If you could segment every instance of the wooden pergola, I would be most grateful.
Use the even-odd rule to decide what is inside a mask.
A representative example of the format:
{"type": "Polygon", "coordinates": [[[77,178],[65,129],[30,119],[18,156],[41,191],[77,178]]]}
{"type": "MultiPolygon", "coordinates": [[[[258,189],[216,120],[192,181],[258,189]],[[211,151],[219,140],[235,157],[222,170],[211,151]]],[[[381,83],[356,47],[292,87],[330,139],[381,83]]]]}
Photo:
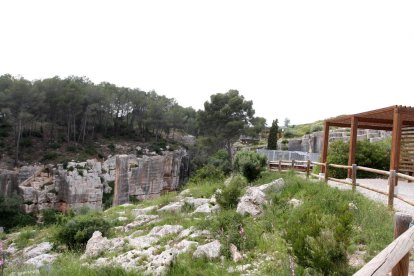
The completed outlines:
{"type": "MultiPolygon", "coordinates": [[[[414,108],[406,106],[392,106],[384,108],[351,115],[346,115],[328,119],[324,123],[324,139],[322,153],[322,163],[326,163],[329,143],[329,131],[330,127],[347,127],[351,128],[348,164],[350,166],[355,163],[357,136],[358,129],[368,129],[392,131],[392,142],[390,166],[390,170],[403,171],[412,174],[414,170],[414,108]]],[[[348,170],[348,177],[351,178],[351,170],[348,170]]],[[[322,172],[325,173],[325,168],[322,166],[322,172]]]]}

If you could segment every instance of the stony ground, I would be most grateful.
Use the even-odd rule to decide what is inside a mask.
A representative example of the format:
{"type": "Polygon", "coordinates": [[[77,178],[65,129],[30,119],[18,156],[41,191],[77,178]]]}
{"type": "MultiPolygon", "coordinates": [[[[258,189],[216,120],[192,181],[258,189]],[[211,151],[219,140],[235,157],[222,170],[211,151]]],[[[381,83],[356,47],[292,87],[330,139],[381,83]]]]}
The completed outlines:
{"type": "MultiPolygon", "coordinates": [[[[236,246],[230,245],[232,260],[226,260],[222,255],[222,247],[217,236],[212,235],[209,231],[200,227],[204,223],[213,217],[221,209],[216,200],[216,194],[222,192],[218,190],[210,198],[198,198],[191,196],[191,190],[183,190],[179,195],[149,202],[139,206],[131,204],[126,204],[109,209],[104,212],[104,217],[118,225],[113,230],[112,238],[104,237],[101,232],[95,231],[89,240],[84,251],[80,257],[80,262],[85,266],[91,267],[112,266],[118,266],[128,271],[135,271],[150,275],[164,275],[177,257],[182,254],[191,254],[192,258],[200,258],[210,260],[219,260],[218,264],[223,266],[231,274],[260,275],[260,269],[267,263],[271,264],[275,261],[272,255],[259,255],[256,261],[246,260],[246,254],[242,254],[236,246]]],[[[14,233],[9,235],[5,243],[8,244],[7,251],[10,256],[7,266],[31,273],[37,269],[49,266],[61,255],[54,250],[55,245],[46,238],[38,237],[30,242],[30,246],[20,249],[16,241],[19,233],[14,233]]],[[[237,212],[257,216],[263,212],[263,206],[266,202],[265,195],[267,191],[280,189],[284,184],[283,178],[264,185],[248,188],[238,205],[237,212]]],[[[26,275],[16,273],[11,275],[26,275]]]]}

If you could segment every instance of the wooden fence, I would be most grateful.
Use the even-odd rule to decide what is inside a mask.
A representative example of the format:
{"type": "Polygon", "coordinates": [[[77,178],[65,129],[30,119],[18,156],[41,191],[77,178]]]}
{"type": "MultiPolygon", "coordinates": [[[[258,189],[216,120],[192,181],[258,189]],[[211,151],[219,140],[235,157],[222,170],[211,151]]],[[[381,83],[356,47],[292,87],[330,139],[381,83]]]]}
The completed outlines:
{"type": "MultiPolygon", "coordinates": [[[[393,209],[394,198],[397,198],[413,206],[414,206],[414,201],[408,199],[394,193],[395,186],[399,178],[414,182],[414,177],[405,174],[399,173],[394,170],[386,171],[360,166],[353,164],[352,166],[335,164],[323,163],[311,161],[293,161],[280,160],[269,162],[269,170],[283,171],[285,169],[292,169],[306,174],[307,178],[311,177],[323,178],[326,183],[329,180],[353,186],[351,190],[355,191],[357,186],[363,188],[388,196],[388,207],[393,209]],[[377,174],[388,177],[388,192],[383,191],[357,182],[356,176],[358,170],[377,174]],[[335,168],[349,170],[351,171],[351,181],[329,177],[329,168],[335,168]],[[321,166],[325,167],[325,174],[322,176],[312,173],[313,166],[321,166]]],[[[408,275],[409,259],[409,251],[414,247],[414,227],[408,228],[413,218],[396,212],[395,218],[394,233],[394,241],[357,272],[353,276],[380,275],[386,275],[392,270],[392,276],[404,276],[408,275]]]]}

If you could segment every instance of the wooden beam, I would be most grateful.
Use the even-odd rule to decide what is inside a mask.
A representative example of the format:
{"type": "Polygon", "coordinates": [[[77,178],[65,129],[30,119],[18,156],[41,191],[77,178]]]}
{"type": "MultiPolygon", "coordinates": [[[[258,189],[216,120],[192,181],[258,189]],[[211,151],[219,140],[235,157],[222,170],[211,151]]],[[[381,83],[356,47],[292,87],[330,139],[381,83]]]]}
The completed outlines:
{"type": "MultiPolygon", "coordinates": [[[[382,125],[384,126],[378,125],[361,124],[357,127],[360,129],[367,129],[380,130],[384,130],[391,131],[392,129],[392,127],[387,125],[382,125]]],[[[330,126],[339,127],[351,127],[351,123],[341,123],[329,122],[330,126]]]]}
{"type": "MultiPolygon", "coordinates": [[[[406,214],[396,212],[394,219],[394,239],[396,239],[405,232],[409,229],[409,226],[412,220],[412,217],[406,214]]],[[[392,270],[392,276],[395,276],[408,275],[409,271],[409,253],[407,253],[398,263],[392,270]]]]}
{"type": "MultiPolygon", "coordinates": [[[[352,164],[355,164],[356,158],[355,159],[357,143],[358,122],[358,118],[354,116],[351,119],[351,129],[350,138],[349,151],[348,162],[348,166],[352,166],[352,164]]],[[[348,169],[348,178],[351,178],[352,176],[352,169],[348,169]]]]}
{"type": "MultiPolygon", "coordinates": [[[[398,108],[394,108],[393,123],[392,140],[391,155],[390,166],[390,170],[394,170],[398,172],[399,166],[400,153],[401,143],[401,116],[398,108]]],[[[398,178],[395,182],[395,186],[399,185],[398,184],[398,178]]]]}
{"type": "MultiPolygon", "coordinates": [[[[329,131],[330,125],[326,120],[324,123],[324,136],[322,152],[322,158],[321,162],[326,164],[328,151],[329,139],[329,131]]],[[[321,172],[324,173],[325,173],[326,169],[325,165],[321,168],[321,172]]]]}

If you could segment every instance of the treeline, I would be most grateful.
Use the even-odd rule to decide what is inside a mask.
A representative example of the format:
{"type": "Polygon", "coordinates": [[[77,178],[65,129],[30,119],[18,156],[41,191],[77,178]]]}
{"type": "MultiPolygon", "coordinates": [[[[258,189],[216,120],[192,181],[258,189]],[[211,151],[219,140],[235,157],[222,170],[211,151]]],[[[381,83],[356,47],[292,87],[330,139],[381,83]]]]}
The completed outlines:
{"type": "Polygon", "coordinates": [[[3,74],[0,78],[0,139],[4,137],[10,135],[3,130],[8,127],[13,130],[15,151],[15,163],[18,163],[22,137],[39,137],[48,143],[67,143],[84,144],[95,140],[99,135],[106,138],[121,137],[145,141],[156,140],[161,137],[168,137],[172,130],[179,129],[186,133],[202,137],[202,142],[196,151],[201,163],[205,161],[208,155],[222,148],[226,149],[230,160],[232,156],[232,144],[243,134],[253,136],[259,134],[266,125],[266,119],[254,116],[253,102],[245,100],[243,96],[236,90],[211,95],[210,100],[205,102],[204,109],[197,111],[190,107],[186,108],[179,105],[174,99],[159,95],[155,91],[146,92],[139,89],[120,87],[106,82],[95,84],[85,77],[70,77],[63,79],[56,77],[40,80],[32,81],[3,74]]]}
{"type": "Polygon", "coordinates": [[[16,162],[19,154],[19,146],[22,135],[40,135],[49,142],[67,142],[82,143],[95,139],[98,134],[108,137],[127,136],[132,138],[145,137],[150,134],[156,139],[163,133],[168,135],[172,129],[181,129],[190,134],[196,134],[197,129],[196,118],[197,113],[192,107],[186,108],[179,105],[174,99],[159,95],[155,91],[146,92],[139,89],[132,89],[118,86],[106,82],[95,84],[85,77],[70,77],[63,79],[56,77],[34,81],[30,81],[23,78],[16,78],[10,75],[1,75],[0,80],[0,123],[13,127],[16,146],[16,162]]]}

